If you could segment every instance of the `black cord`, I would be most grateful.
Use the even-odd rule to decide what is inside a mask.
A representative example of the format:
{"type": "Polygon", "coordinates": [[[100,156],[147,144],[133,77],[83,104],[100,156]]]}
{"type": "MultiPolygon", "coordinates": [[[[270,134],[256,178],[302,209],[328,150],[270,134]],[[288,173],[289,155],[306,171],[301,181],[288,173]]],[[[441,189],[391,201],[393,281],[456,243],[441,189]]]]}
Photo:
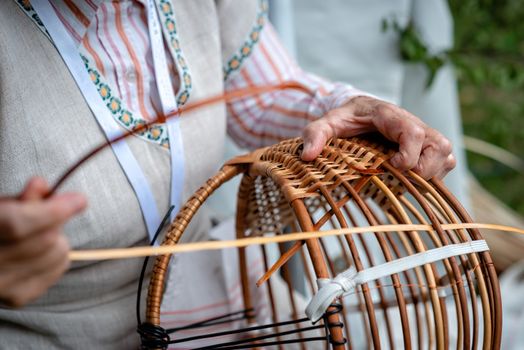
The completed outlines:
{"type": "Polygon", "coordinates": [[[168,347],[170,337],[162,327],[158,326],[148,323],[142,323],[137,328],[137,332],[139,333],[141,340],[141,345],[140,349],[147,350],[154,349],[159,350],[157,349],[166,350],[168,347]]]}
{"type": "Polygon", "coordinates": [[[344,345],[347,343],[347,339],[345,338],[341,341],[337,341],[333,339],[328,329],[334,327],[343,328],[344,326],[342,322],[329,322],[328,318],[332,315],[337,314],[341,312],[343,308],[339,302],[335,301],[330,305],[328,309],[323,316],[326,335],[326,339],[327,343],[334,345],[344,345]]]}
{"type": "Polygon", "coordinates": [[[205,334],[200,335],[187,338],[179,339],[171,341],[171,343],[178,343],[207,338],[218,337],[222,336],[247,332],[260,330],[270,328],[274,328],[280,326],[295,324],[310,320],[307,318],[303,318],[301,319],[269,324],[259,326],[255,326],[233,330],[231,330],[220,332],[205,334]]]}
{"type": "MultiPolygon", "coordinates": [[[[289,325],[297,324],[310,321],[308,318],[304,318],[237,329],[197,335],[184,338],[171,340],[169,334],[180,330],[204,327],[216,324],[228,322],[239,319],[245,319],[247,314],[254,310],[244,310],[223,315],[185,326],[166,330],[164,328],[147,323],[141,324],[138,328],[138,332],[141,337],[141,349],[167,349],[170,344],[177,344],[210,338],[216,338],[227,335],[242,334],[247,335],[246,333],[289,325]],[[240,317],[225,320],[226,318],[241,314],[240,317]]],[[[326,341],[334,345],[340,345],[345,344],[346,340],[342,342],[336,342],[330,338],[325,321],[323,325],[314,325],[276,333],[272,333],[226,342],[195,348],[194,350],[232,350],[297,343],[319,341],[326,341]],[[305,332],[323,328],[326,327],[326,336],[320,337],[312,337],[296,339],[281,340],[270,342],[259,342],[262,340],[305,332]]],[[[342,305],[332,304],[333,309],[328,312],[328,315],[340,312],[342,305]]],[[[329,327],[341,327],[343,323],[327,324],[329,327]]]]}
{"type": "MultiPolygon", "coordinates": [[[[205,348],[211,350],[211,349],[222,350],[233,350],[253,348],[262,348],[268,346],[272,346],[289,344],[309,342],[318,341],[325,341],[325,337],[311,337],[309,338],[295,339],[261,343],[259,342],[252,344],[245,344],[234,346],[227,346],[213,347],[205,348]]],[[[192,349],[195,350],[197,349],[192,349]]]]}
{"type": "Polygon", "coordinates": [[[231,313],[216,317],[211,318],[198,322],[184,326],[175,328],[166,329],[166,332],[169,334],[182,330],[198,328],[227,323],[239,320],[243,320],[247,318],[248,314],[254,310],[252,309],[248,309],[244,310],[231,313]],[[234,318],[232,317],[237,315],[242,315],[234,318]]]}
{"type": "MultiPolygon", "coordinates": [[[[140,328],[141,324],[142,324],[140,315],[141,297],[141,293],[146,270],[149,260],[149,256],[145,256],[139,279],[136,304],[136,312],[138,327],[140,328]]],[[[172,205],[168,210],[157,229],[155,235],[149,245],[153,246],[156,240],[169,220],[172,212],[176,206],[172,205]]]]}
{"type": "MultiPolygon", "coordinates": [[[[149,323],[142,323],[140,315],[141,293],[149,258],[145,256],[140,275],[137,294],[136,311],[138,325],[137,330],[141,337],[141,349],[167,349],[169,344],[181,343],[196,340],[216,337],[266,329],[305,322],[310,320],[308,318],[304,318],[282,322],[250,327],[239,329],[213,333],[173,340],[171,340],[169,334],[184,330],[204,327],[246,319],[247,315],[255,310],[248,309],[227,314],[177,328],[165,329],[160,326],[153,325],[149,323]]],[[[338,313],[342,310],[342,306],[338,303],[332,303],[330,310],[324,316],[324,325],[311,326],[283,332],[269,334],[228,342],[197,348],[200,350],[209,350],[213,349],[222,350],[232,350],[297,343],[312,341],[326,341],[334,345],[341,345],[345,344],[347,340],[343,338],[343,342],[337,342],[332,339],[329,333],[329,327],[343,327],[342,323],[330,324],[327,319],[330,315],[338,313]],[[326,337],[312,337],[299,339],[283,340],[271,342],[260,342],[260,340],[304,332],[325,327],[326,333],[326,337]]],[[[153,238],[150,245],[154,245],[159,235],[168,222],[172,212],[175,207],[171,206],[164,217],[153,238]]]]}
{"type": "MultiPolygon", "coordinates": [[[[228,349],[241,344],[244,346],[250,345],[245,343],[257,342],[256,341],[283,336],[295,334],[301,332],[305,332],[321,328],[323,328],[322,324],[321,325],[313,326],[286,331],[282,332],[263,335],[229,342],[216,344],[210,346],[200,347],[193,350],[207,350],[219,348],[219,349],[228,348],[228,349]]],[[[322,337],[322,341],[326,339],[322,337]]],[[[170,342],[173,343],[173,341],[170,342]]]]}

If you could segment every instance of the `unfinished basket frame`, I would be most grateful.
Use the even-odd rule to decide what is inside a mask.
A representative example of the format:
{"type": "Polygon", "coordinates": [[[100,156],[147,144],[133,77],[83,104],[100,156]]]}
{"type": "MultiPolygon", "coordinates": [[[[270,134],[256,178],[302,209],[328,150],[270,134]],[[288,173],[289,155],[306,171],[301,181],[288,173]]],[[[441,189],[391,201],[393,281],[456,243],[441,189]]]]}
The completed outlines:
{"type": "MultiPolygon", "coordinates": [[[[171,225],[162,245],[176,245],[195,213],[211,194],[224,183],[239,174],[243,175],[238,194],[236,226],[238,239],[269,234],[284,234],[288,227],[306,232],[337,228],[355,227],[362,218],[370,225],[419,223],[432,225],[434,231],[424,232],[412,231],[408,232],[368,233],[373,242],[362,234],[336,236],[345,266],[354,266],[357,271],[376,265],[378,260],[386,262],[447,245],[483,239],[477,229],[443,230],[442,224],[473,222],[460,204],[438,180],[426,181],[413,172],[401,173],[387,162],[393,152],[387,142],[379,138],[332,139],[315,161],[306,163],[300,159],[302,144],[301,139],[291,139],[230,161],[188,200],[171,225]],[[372,246],[380,249],[381,256],[373,255],[372,246]]],[[[351,297],[356,298],[364,330],[368,348],[395,347],[394,332],[401,329],[403,348],[476,349],[481,345],[483,349],[500,349],[502,318],[499,284],[489,251],[452,257],[437,263],[428,264],[388,277],[395,299],[388,298],[385,292],[387,279],[376,280],[373,286],[363,283],[351,297]],[[450,318],[456,322],[456,344],[450,344],[450,318]],[[390,319],[391,312],[399,313],[400,329],[390,319]],[[441,293],[446,288],[452,292],[446,296],[441,293]],[[454,312],[447,312],[451,304],[454,312]]],[[[299,253],[310,290],[314,293],[317,288],[314,279],[334,277],[339,269],[335,265],[325,240],[317,238],[295,243],[291,250],[285,251],[272,269],[266,261],[267,278],[280,266],[286,275],[287,260],[295,253],[299,253]],[[303,243],[307,248],[307,254],[302,248],[303,243]],[[311,266],[315,277],[310,274],[311,266]]],[[[163,255],[156,258],[148,291],[146,315],[148,325],[160,328],[160,309],[170,256],[163,255]]],[[[324,319],[333,349],[352,349],[352,325],[347,320],[343,297],[328,310],[324,319]]],[[[248,284],[244,247],[239,252],[244,303],[246,310],[252,307],[250,290],[257,287],[248,284]]],[[[273,294],[269,293],[273,322],[279,322],[273,294]]],[[[302,311],[295,309],[293,293],[289,294],[296,319],[302,311]]],[[[141,335],[144,344],[152,334],[141,335]]],[[[248,325],[255,317],[248,313],[248,325]]]]}

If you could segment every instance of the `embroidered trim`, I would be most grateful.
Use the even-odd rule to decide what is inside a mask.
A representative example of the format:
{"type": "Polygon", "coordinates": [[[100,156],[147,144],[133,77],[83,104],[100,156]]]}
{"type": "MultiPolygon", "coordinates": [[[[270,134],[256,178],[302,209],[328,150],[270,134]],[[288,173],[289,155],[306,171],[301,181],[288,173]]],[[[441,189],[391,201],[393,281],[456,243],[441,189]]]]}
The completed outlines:
{"type": "MultiPolygon", "coordinates": [[[[146,123],[142,116],[134,115],[128,108],[127,110],[120,98],[113,94],[111,89],[108,84],[104,81],[102,75],[94,68],[87,57],[80,55],[87,69],[92,82],[94,83],[103,101],[105,102],[113,117],[122,127],[130,131],[146,123]]],[[[154,124],[144,131],[133,133],[137,136],[144,139],[158,144],[165,148],[169,148],[169,140],[167,130],[165,124],[154,124]]]]}
{"type": "Polygon", "coordinates": [[[15,1],[20,8],[27,14],[38,27],[43,33],[45,35],[52,41],[50,36],[45,27],[41,21],[38,15],[31,5],[29,0],[15,0],[15,1]]]}
{"type": "Polygon", "coordinates": [[[236,54],[229,60],[226,65],[223,69],[224,73],[224,80],[226,80],[231,73],[239,69],[244,59],[251,55],[252,51],[254,47],[258,42],[260,37],[260,33],[264,26],[267,20],[268,9],[268,5],[267,0],[259,0],[259,7],[256,18],[255,24],[252,29],[247,39],[236,54]]]}
{"type": "MultiPolygon", "coordinates": [[[[180,90],[177,96],[177,102],[179,106],[185,104],[189,98],[192,87],[192,78],[180,47],[172,5],[169,0],[160,0],[159,11],[164,17],[163,26],[169,35],[170,51],[175,60],[181,74],[180,81],[180,90]]],[[[104,81],[101,75],[94,67],[86,56],[80,54],[92,81],[95,85],[100,95],[116,121],[125,129],[131,131],[135,128],[146,123],[144,118],[138,115],[134,115],[129,109],[125,108],[120,98],[113,94],[111,89],[108,84],[104,81]]],[[[145,131],[138,133],[134,135],[150,142],[156,143],[165,148],[169,149],[169,139],[166,125],[158,123],[152,126],[145,131]]],[[[45,27],[36,13],[28,0],[15,0],[20,7],[33,21],[44,34],[53,42],[45,27]]]]}
{"type": "Polygon", "coordinates": [[[174,59],[178,69],[180,84],[179,91],[177,95],[177,102],[179,106],[184,105],[189,99],[192,88],[192,78],[181,48],[180,45],[173,8],[171,0],[160,0],[157,4],[159,12],[163,18],[161,22],[164,30],[164,34],[169,37],[165,39],[169,42],[168,47],[174,59]]]}

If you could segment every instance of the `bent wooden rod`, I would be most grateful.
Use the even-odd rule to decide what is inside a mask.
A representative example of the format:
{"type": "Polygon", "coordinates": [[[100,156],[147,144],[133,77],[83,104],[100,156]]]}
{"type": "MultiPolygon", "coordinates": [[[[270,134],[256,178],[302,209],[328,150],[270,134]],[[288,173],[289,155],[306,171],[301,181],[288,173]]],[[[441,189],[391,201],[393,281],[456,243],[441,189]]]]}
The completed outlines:
{"type": "MultiPolygon", "coordinates": [[[[99,260],[107,260],[132,258],[198,251],[216,250],[274,243],[291,242],[314,238],[370,232],[378,232],[435,231],[434,227],[430,225],[416,224],[397,224],[393,225],[379,225],[328,230],[324,231],[298,232],[275,236],[265,236],[244,238],[242,239],[218,241],[208,241],[159,246],[155,247],[147,246],[126,248],[85,250],[70,251],[69,258],[72,261],[99,260]]],[[[509,226],[481,223],[460,223],[456,224],[442,224],[441,229],[446,230],[469,229],[487,229],[524,234],[524,229],[509,226]]]]}
{"type": "Polygon", "coordinates": [[[159,115],[154,119],[131,130],[126,130],[120,135],[99,145],[86,154],[62,174],[48,193],[45,198],[52,196],[70,175],[76,171],[80,166],[107,147],[132,135],[146,130],[153,125],[162,121],[211,105],[221,102],[229,102],[234,100],[251,96],[273,92],[275,91],[289,89],[302,91],[308,94],[313,93],[300,83],[291,81],[277,84],[254,86],[233,90],[222,94],[209,97],[188,104],[166,115],[159,115]]]}

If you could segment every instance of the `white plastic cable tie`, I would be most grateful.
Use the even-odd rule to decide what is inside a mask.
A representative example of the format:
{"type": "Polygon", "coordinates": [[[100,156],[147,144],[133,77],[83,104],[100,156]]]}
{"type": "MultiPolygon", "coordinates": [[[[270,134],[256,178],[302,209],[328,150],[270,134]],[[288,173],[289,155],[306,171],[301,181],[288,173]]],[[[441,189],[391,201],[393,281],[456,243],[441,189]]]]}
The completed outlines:
{"type": "Polygon", "coordinates": [[[305,312],[309,319],[315,322],[319,320],[327,309],[333,300],[345,293],[349,292],[355,288],[357,284],[356,280],[355,280],[358,274],[355,268],[353,266],[338,275],[333,279],[318,279],[317,282],[319,286],[319,290],[315,296],[312,299],[306,308],[305,312]]]}
{"type": "Polygon", "coordinates": [[[424,265],[432,263],[455,256],[485,251],[490,250],[485,240],[476,240],[463,243],[449,245],[425,251],[369,268],[358,272],[352,267],[338,275],[333,280],[325,279],[320,279],[317,281],[319,285],[319,291],[315,294],[306,308],[306,314],[311,321],[315,322],[319,320],[326,311],[333,300],[351,291],[358,285],[375,280],[424,265]]]}

